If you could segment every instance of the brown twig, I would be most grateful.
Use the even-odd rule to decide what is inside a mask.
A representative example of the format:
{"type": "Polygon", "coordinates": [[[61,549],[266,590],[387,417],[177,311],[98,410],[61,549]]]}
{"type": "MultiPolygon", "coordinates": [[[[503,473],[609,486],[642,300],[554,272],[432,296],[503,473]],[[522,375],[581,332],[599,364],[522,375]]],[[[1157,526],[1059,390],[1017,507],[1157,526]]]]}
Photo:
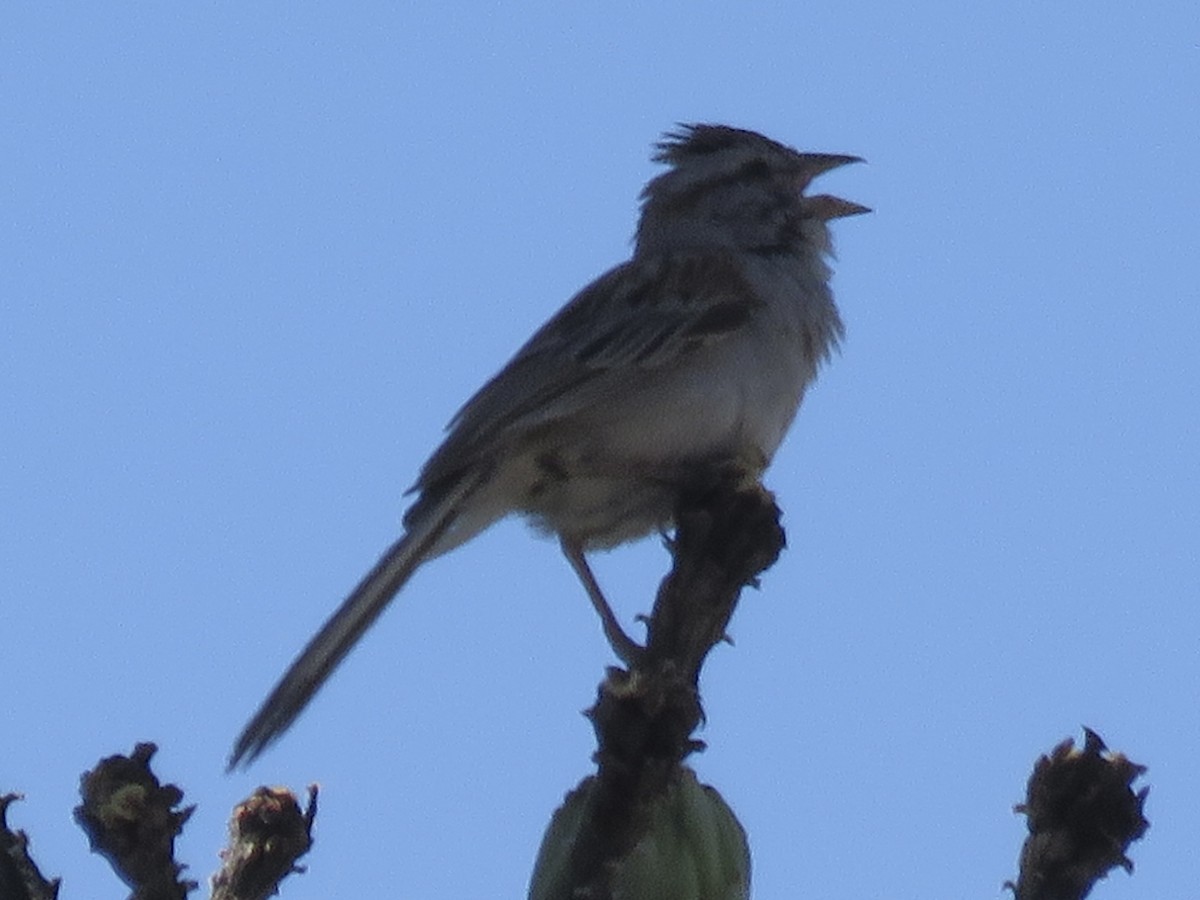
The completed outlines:
{"type": "Polygon", "coordinates": [[[42,875],[30,856],[28,848],[29,840],[23,830],[11,831],[7,822],[7,810],[12,803],[22,798],[17,794],[0,795],[0,900],[56,900],[60,884],[60,879],[48,880],[42,875]]]}
{"type": "Polygon", "coordinates": [[[183,900],[197,883],[179,879],[184,867],[174,861],[174,842],[194,808],[176,809],[183,798],[183,792],[175,785],[162,785],[150,769],[149,763],[157,748],[153,743],[139,743],[129,757],[115,755],[101,760],[95,768],[82,776],[80,790],[82,802],[75,810],[75,819],[88,836],[93,850],[106,858],[118,876],[132,889],[135,900],[183,900]]]}
{"type": "Polygon", "coordinates": [[[1118,865],[1132,873],[1133,864],[1126,854],[1132,842],[1140,839],[1150,825],[1142,813],[1149,787],[1134,793],[1130,786],[1146,769],[1121,755],[1108,752],[1101,737],[1086,727],[1084,748],[1076,749],[1071,739],[1063,740],[1051,753],[1039,759],[1030,778],[1025,802],[1015,808],[1026,816],[1030,834],[1022,849],[1018,882],[1009,884],[1018,900],[1083,900],[1097,881],[1118,865]]]}
{"type": "Polygon", "coordinates": [[[773,497],[760,486],[747,487],[723,480],[691,491],[679,505],[671,550],[675,564],[660,588],[648,625],[646,652],[630,670],[610,669],[589,714],[598,740],[597,773],[589,789],[587,809],[569,860],[569,881],[576,897],[609,898],[612,868],[645,834],[652,806],[679,774],[683,759],[703,746],[691,736],[704,717],[697,685],[702,665],[711,648],[722,640],[742,590],[775,561],[786,542],[773,497]]]}
{"type": "MultiPolygon", "coordinates": [[[[81,779],[82,804],[75,810],[76,820],[88,835],[94,851],[103,855],[132,890],[132,900],[183,900],[198,884],[179,877],[184,867],[174,860],[174,842],[194,808],[177,809],[184,795],[176,785],[162,785],[149,767],[156,745],[139,743],[131,755],[106,757],[81,779]]],[[[284,876],[299,870],[295,862],[311,848],[313,823],[317,808],[317,788],[310,786],[308,808],[302,812],[294,795],[285,789],[261,787],[235,808],[230,824],[230,843],[222,854],[223,866],[212,881],[212,897],[221,900],[261,900],[276,893],[284,876]]]]}
{"type": "Polygon", "coordinates": [[[318,788],[312,784],[308,790],[308,807],[302,811],[294,793],[284,788],[259,787],[252,796],[235,808],[229,827],[230,838],[228,847],[222,853],[223,866],[212,880],[212,900],[262,900],[277,893],[280,882],[290,873],[304,871],[296,863],[313,846],[312,828],[317,809],[318,788]]]}

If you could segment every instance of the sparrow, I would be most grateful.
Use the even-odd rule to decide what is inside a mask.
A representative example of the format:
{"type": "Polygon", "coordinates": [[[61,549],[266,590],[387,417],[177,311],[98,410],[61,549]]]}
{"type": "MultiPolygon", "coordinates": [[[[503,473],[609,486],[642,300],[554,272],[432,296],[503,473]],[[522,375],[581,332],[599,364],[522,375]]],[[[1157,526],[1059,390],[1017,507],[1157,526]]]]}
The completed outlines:
{"type": "Polygon", "coordinates": [[[403,518],[404,531],[301,652],[235,742],[229,767],[251,761],[286,731],[347,654],[421,565],[454,549],[510,513],[522,514],[539,531],[556,537],[596,609],[613,651],[626,663],[635,663],[641,647],[623,631],[592,574],[584,554],[669,529],[680,493],[708,472],[732,472],[747,484],[758,484],[798,411],[806,390],[843,337],[843,325],[830,290],[831,220],[867,212],[869,208],[831,195],[805,193],[815,177],[859,160],[858,156],[800,152],[752,131],[716,124],[690,124],[664,135],[652,159],[668,167],[644,187],[632,256],[582,289],[541,327],[452,418],[444,440],[425,463],[410,493],[416,496],[403,518]]]}

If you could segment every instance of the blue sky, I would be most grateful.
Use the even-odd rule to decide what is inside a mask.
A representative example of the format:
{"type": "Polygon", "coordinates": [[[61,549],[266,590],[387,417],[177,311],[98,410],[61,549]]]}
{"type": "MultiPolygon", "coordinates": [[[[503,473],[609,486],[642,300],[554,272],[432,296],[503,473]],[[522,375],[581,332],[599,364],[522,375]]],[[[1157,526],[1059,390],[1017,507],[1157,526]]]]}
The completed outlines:
{"type": "MultiPolygon", "coordinates": [[[[609,657],[590,608],[558,550],[511,521],[421,572],[287,738],[247,773],[222,774],[232,739],[292,656],[398,531],[406,489],[455,408],[572,292],[627,255],[652,141],[678,121],[718,121],[756,129],[803,149],[856,153],[870,162],[827,176],[820,186],[877,210],[837,224],[837,294],[849,333],[767,476],[784,510],[790,549],[743,605],[705,673],[709,749],[693,763],[721,791],[751,834],[756,897],[997,897],[1014,868],[1024,824],[1009,812],[1037,755],[1086,724],[1149,768],[1151,832],[1134,853],[1139,872],[1102,885],[1103,897],[1193,897],[1200,878],[1199,714],[1200,342],[1200,9],[1167,0],[1156,4],[1079,3],[409,4],[9,4],[0,15],[0,666],[0,789],[26,792],[11,819],[31,832],[38,862],[67,879],[66,898],[120,892],[69,820],[79,773],[96,759],[148,739],[162,745],[157,767],[200,804],[179,850],[201,879],[214,869],[229,806],[257,783],[321,784],[325,792],[311,868],[284,896],[521,897],[549,813],[588,769],[593,737],[582,716],[609,657]]],[[[666,555],[650,540],[597,560],[599,576],[627,621],[647,607],[666,555]]]]}

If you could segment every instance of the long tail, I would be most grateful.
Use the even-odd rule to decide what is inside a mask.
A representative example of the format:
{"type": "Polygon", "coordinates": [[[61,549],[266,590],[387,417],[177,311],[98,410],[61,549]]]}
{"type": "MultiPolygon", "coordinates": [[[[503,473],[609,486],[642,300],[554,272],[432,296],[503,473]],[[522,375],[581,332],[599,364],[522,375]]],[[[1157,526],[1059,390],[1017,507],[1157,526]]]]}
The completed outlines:
{"type": "MultiPolygon", "coordinates": [[[[462,479],[434,503],[423,506],[415,521],[408,521],[405,535],[391,546],[298,656],[237,739],[228,762],[228,770],[251,762],[286,731],[337,667],[422,563],[466,539],[471,535],[457,535],[449,542],[441,541],[455,525],[467,499],[483,483],[484,473],[477,473],[462,479]]],[[[471,534],[481,530],[476,525],[471,534]]]]}

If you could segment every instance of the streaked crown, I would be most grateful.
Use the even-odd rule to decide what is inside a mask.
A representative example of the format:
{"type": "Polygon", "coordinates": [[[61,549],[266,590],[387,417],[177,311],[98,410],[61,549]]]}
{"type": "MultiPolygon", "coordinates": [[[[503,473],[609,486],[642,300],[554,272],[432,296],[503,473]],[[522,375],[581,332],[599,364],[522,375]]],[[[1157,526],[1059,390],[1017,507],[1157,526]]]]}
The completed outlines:
{"type": "Polygon", "coordinates": [[[657,146],[654,160],[672,167],[649,182],[642,193],[643,209],[636,240],[639,253],[691,247],[718,246],[761,252],[797,250],[809,235],[818,244],[828,244],[824,223],[831,219],[870,211],[864,206],[829,195],[806,196],[803,192],[815,177],[840,166],[861,161],[858,157],[838,154],[802,153],[753,131],[712,124],[690,124],[667,134],[657,146]],[[813,225],[820,225],[820,234],[814,233],[813,225]]]}

